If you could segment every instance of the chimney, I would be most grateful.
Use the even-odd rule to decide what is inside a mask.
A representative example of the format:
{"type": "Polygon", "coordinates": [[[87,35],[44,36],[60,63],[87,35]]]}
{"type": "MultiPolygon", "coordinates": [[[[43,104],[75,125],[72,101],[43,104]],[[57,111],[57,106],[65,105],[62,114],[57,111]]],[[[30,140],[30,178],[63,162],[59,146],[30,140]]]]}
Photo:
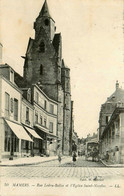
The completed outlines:
{"type": "Polygon", "coordinates": [[[116,84],[116,90],[119,89],[119,83],[117,79],[116,84]]]}
{"type": "Polygon", "coordinates": [[[2,47],[3,47],[1,43],[0,44],[0,64],[2,64],[2,47]]]}

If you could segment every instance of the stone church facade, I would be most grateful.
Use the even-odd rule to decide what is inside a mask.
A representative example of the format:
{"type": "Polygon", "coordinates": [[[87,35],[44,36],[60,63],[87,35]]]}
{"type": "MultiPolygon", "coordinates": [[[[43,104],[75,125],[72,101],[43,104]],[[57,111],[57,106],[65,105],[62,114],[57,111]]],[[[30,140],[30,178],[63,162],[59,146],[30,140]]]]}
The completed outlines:
{"type": "Polygon", "coordinates": [[[35,36],[34,39],[30,38],[29,41],[25,57],[22,57],[25,59],[24,66],[24,77],[25,83],[29,88],[33,84],[38,84],[43,91],[52,99],[58,102],[58,111],[57,134],[60,139],[60,143],[59,147],[64,155],[69,155],[71,151],[70,140],[70,132],[72,132],[71,127],[71,98],[70,75],[70,69],[65,65],[64,60],[62,56],[62,39],[60,33],[55,33],[56,30],[55,23],[49,12],[47,1],[45,1],[39,15],[34,23],[35,36]]]}

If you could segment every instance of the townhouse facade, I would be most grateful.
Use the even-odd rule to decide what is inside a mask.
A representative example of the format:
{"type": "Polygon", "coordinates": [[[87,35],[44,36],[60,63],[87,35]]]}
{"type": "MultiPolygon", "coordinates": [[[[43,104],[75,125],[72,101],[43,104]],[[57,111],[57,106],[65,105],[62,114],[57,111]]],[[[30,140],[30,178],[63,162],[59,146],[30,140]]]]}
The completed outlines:
{"type": "Polygon", "coordinates": [[[41,156],[48,155],[46,156],[56,155],[60,141],[57,135],[57,115],[58,103],[51,99],[40,89],[38,85],[34,85],[30,88],[20,88],[16,85],[14,75],[15,77],[16,73],[9,65],[5,64],[6,65],[0,65],[0,137],[1,141],[0,150],[0,154],[1,158],[6,158],[13,159],[14,157],[31,156],[39,155],[41,156]]]}
{"type": "Polygon", "coordinates": [[[1,65],[0,68],[0,137],[1,141],[0,148],[0,156],[3,158],[11,158],[15,156],[16,156],[20,157],[24,147],[22,143],[26,141],[29,143],[33,142],[33,141],[27,133],[23,127],[21,123],[21,104],[22,92],[17,86],[14,82],[14,71],[10,66],[6,65],[1,65]]]}
{"type": "Polygon", "coordinates": [[[35,113],[34,114],[34,125],[36,129],[38,134],[43,138],[42,147],[42,153],[45,153],[46,150],[46,155],[56,155],[57,146],[59,141],[57,134],[57,113],[58,103],[51,99],[43,92],[39,86],[35,84],[36,85],[32,85],[32,94],[34,109],[35,113]]]}

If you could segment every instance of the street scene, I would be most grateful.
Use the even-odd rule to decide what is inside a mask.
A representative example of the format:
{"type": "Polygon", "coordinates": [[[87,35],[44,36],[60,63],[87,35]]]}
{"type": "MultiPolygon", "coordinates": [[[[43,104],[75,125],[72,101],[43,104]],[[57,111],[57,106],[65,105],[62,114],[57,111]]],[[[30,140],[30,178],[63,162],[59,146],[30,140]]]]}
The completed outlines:
{"type": "Polygon", "coordinates": [[[4,167],[6,166],[1,167],[1,179],[7,178],[18,179],[31,179],[31,178],[35,179],[54,178],[62,179],[64,178],[75,179],[75,178],[79,180],[82,179],[82,181],[91,181],[89,180],[96,181],[102,181],[120,179],[124,179],[124,168],[117,168],[107,167],[101,163],[99,162],[86,161],[84,157],[79,157],[74,165],[73,161],[72,163],[72,158],[70,157],[64,157],[61,162],[61,164],[56,160],[51,160],[51,161],[34,164],[22,166],[14,166],[4,167]]]}
{"type": "Polygon", "coordinates": [[[48,185],[44,184],[44,186],[70,186],[70,188],[88,187],[93,188],[98,186],[111,189],[116,188],[118,189],[123,188],[124,172],[124,90],[123,86],[124,62],[122,67],[122,46],[120,39],[122,35],[119,29],[122,24],[122,17],[120,14],[122,11],[122,4],[120,0],[117,11],[114,0],[106,1],[101,4],[96,0],[94,4],[89,0],[76,1],[72,0],[68,1],[64,0],[64,4],[56,0],[32,0],[22,1],[18,4],[16,0],[11,1],[7,0],[1,2],[3,19],[1,23],[2,30],[0,36],[0,180],[2,184],[2,192],[6,188],[16,187],[20,186],[42,187],[43,184],[33,184],[34,181],[41,182],[49,181],[48,185]],[[8,17],[12,19],[8,25],[13,27],[9,28],[10,34],[5,30],[8,22],[8,17]],[[68,181],[68,184],[51,185],[55,181],[64,183],[68,181]],[[77,185],[73,184],[69,184],[71,181],[76,182],[81,182],[77,185]],[[29,182],[32,184],[17,184],[20,182],[29,182]],[[110,15],[110,7],[112,11],[110,15]],[[113,40],[117,37],[117,41],[113,40]]]}

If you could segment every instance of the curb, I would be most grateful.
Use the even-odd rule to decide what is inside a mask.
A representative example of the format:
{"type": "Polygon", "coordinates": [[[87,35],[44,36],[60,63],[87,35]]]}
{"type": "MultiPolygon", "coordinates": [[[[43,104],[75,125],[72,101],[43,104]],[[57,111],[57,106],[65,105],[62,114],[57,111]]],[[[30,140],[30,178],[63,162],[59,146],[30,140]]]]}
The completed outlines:
{"type": "Polygon", "coordinates": [[[13,165],[1,164],[0,165],[2,167],[15,167],[22,166],[35,165],[42,163],[49,162],[54,160],[58,160],[58,158],[53,158],[55,159],[46,160],[38,162],[30,163],[14,164],[13,165]]]}
{"type": "Polygon", "coordinates": [[[106,164],[103,160],[100,159],[101,163],[105,166],[109,168],[124,168],[124,165],[110,165],[106,164]]]}

